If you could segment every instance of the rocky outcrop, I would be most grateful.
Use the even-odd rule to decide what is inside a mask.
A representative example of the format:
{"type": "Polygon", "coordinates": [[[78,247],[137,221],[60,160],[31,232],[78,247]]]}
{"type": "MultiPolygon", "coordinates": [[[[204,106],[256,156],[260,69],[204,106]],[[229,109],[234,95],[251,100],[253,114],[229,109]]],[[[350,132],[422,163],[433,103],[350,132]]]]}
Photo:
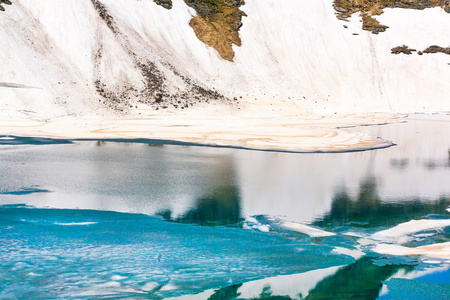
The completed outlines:
{"type": "MultiPolygon", "coordinates": [[[[426,48],[426,49],[422,51],[418,51],[417,54],[421,55],[426,54],[441,53],[445,54],[450,55],[450,47],[447,47],[447,48],[435,45],[433,45],[426,48]]],[[[411,52],[416,52],[417,50],[409,48],[408,46],[404,45],[396,47],[395,47],[391,49],[391,53],[394,54],[406,54],[408,55],[413,53],[411,52]]]]}
{"type": "Polygon", "coordinates": [[[408,1],[402,0],[334,0],[333,6],[336,11],[337,17],[342,20],[347,20],[352,14],[360,12],[362,20],[362,28],[375,34],[383,32],[389,27],[381,24],[373,17],[382,14],[384,8],[393,8],[416,9],[422,10],[426,8],[436,7],[440,7],[450,14],[450,0],[412,0],[408,1]]]}
{"type": "MultiPolygon", "coordinates": [[[[206,103],[216,101],[216,100],[230,104],[234,102],[228,99],[213,89],[209,89],[184,76],[178,71],[168,62],[163,62],[158,60],[154,61],[137,54],[132,50],[125,35],[124,35],[105,5],[99,0],[91,0],[92,3],[99,16],[116,37],[141,75],[142,81],[141,85],[126,84],[120,87],[107,85],[101,76],[97,76],[94,82],[97,93],[102,97],[101,102],[106,106],[117,111],[124,111],[129,108],[136,106],[136,102],[140,104],[144,104],[156,110],[169,108],[176,109],[183,109],[188,108],[202,102],[206,103]],[[171,74],[172,78],[177,78],[177,81],[183,82],[184,89],[174,89],[169,87],[168,80],[165,74],[171,74]]],[[[103,47],[99,47],[94,59],[97,69],[101,68],[103,47]]],[[[167,9],[173,8],[171,0],[156,0],[155,2],[167,9]]]]}
{"type": "Polygon", "coordinates": [[[423,53],[443,53],[449,55],[450,55],[450,47],[445,48],[440,46],[435,45],[431,45],[433,46],[430,46],[423,51],[423,53]]]}
{"type": "Polygon", "coordinates": [[[391,49],[391,53],[394,54],[401,54],[401,53],[409,55],[413,52],[417,51],[417,50],[409,48],[408,46],[404,45],[396,47],[395,47],[391,49]]]}
{"type": "MultiPolygon", "coordinates": [[[[241,47],[241,41],[238,32],[242,25],[242,17],[247,15],[238,8],[246,3],[242,0],[184,0],[187,5],[191,7],[197,12],[197,16],[192,19],[189,24],[193,28],[197,38],[207,45],[216,49],[221,57],[226,60],[232,61],[234,57],[234,52],[232,48],[233,44],[241,47]]],[[[154,0],[155,3],[167,9],[172,9],[172,0],[154,0]]]]}
{"type": "Polygon", "coordinates": [[[155,3],[167,9],[171,9],[173,4],[172,5],[172,0],[154,0],[155,3]]]}
{"type": "Polygon", "coordinates": [[[117,32],[117,28],[116,30],[113,18],[108,12],[104,4],[102,3],[98,0],[91,0],[91,1],[98,13],[101,19],[105,21],[106,25],[110,28],[112,32],[116,34],[117,32]]]}
{"type": "Polygon", "coordinates": [[[234,57],[234,52],[232,48],[233,44],[241,47],[241,41],[238,32],[242,25],[242,17],[247,15],[238,8],[244,4],[244,0],[185,0],[187,5],[195,9],[198,15],[190,21],[190,25],[193,29],[198,39],[217,50],[222,58],[231,62],[234,57]]]}
{"type": "MultiPolygon", "coordinates": [[[[241,42],[238,31],[242,25],[242,17],[247,15],[238,8],[244,4],[244,0],[184,0],[187,5],[191,7],[197,12],[197,16],[192,19],[189,24],[193,28],[197,38],[207,45],[216,49],[221,57],[226,60],[232,61],[234,57],[234,52],[232,48],[233,44],[240,46],[241,42]]],[[[154,0],[155,3],[167,9],[172,9],[172,0],[154,0]]]]}

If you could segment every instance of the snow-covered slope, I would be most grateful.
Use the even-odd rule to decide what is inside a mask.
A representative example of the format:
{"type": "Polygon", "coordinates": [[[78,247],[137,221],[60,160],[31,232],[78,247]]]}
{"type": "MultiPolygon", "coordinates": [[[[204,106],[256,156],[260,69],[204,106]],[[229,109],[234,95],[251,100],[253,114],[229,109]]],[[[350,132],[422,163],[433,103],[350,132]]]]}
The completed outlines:
{"type": "Polygon", "coordinates": [[[152,105],[158,92],[165,97],[160,105],[176,111],[199,100],[222,103],[235,103],[234,97],[245,104],[246,100],[287,104],[299,110],[318,113],[383,111],[388,112],[449,111],[450,69],[450,56],[444,54],[392,55],[389,49],[403,44],[419,49],[432,45],[448,46],[450,38],[450,16],[439,7],[421,11],[396,9],[387,9],[378,19],[390,27],[385,33],[374,35],[361,29],[359,17],[354,15],[349,23],[337,20],[331,0],[248,0],[241,8],[247,15],[240,30],[242,47],[234,46],[235,56],[233,62],[223,60],[215,50],[199,41],[189,23],[196,12],[181,0],[174,0],[172,9],[168,10],[149,0],[40,0],[23,0],[15,2],[0,14],[0,116],[22,116],[27,114],[40,118],[50,118],[69,115],[102,115],[112,113],[111,107],[127,113],[131,107],[152,105]]]}

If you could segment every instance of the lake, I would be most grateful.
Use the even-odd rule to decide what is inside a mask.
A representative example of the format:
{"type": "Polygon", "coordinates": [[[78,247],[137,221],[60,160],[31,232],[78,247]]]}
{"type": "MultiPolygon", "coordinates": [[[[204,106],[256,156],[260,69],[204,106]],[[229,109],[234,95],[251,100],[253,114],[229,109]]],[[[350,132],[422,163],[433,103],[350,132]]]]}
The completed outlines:
{"type": "Polygon", "coordinates": [[[396,124],[356,127],[351,130],[368,131],[395,144],[391,148],[341,153],[295,153],[165,144],[148,140],[122,141],[74,141],[2,136],[0,142],[0,298],[143,299],[444,299],[450,298],[450,253],[414,255],[402,254],[400,250],[450,243],[450,115],[412,115],[396,124]],[[382,245],[392,246],[397,252],[382,252],[382,245]]]}

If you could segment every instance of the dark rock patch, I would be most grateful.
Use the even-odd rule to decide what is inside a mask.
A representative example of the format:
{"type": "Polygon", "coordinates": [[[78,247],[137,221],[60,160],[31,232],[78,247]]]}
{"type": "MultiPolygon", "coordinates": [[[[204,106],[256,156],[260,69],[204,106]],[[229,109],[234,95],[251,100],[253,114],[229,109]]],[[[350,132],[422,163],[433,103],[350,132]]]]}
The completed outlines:
{"type": "Polygon", "coordinates": [[[241,41],[238,32],[242,25],[242,17],[247,15],[238,8],[246,3],[242,0],[184,0],[187,5],[195,9],[198,15],[190,21],[190,25],[193,29],[198,39],[217,50],[222,58],[231,62],[234,57],[234,52],[232,49],[232,43],[240,47],[241,41]]]}
{"type": "Polygon", "coordinates": [[[440,7],[449,14],[450,12],[450,0],[334,0],[333,6],[336,11],[337,18],[341,20],[347,20],[353,14],[358,12],[361,14],[363,30],[369,31],[374,34],[377,34],[385,31],[389,27],[380,23],[373,17],[382,14],[384,8],[394,8],[415,9],[422,10],[426,8],[440,7]]]}
{"type": "MultiPolygon", "coordinates": [[[[450,47],[443,47],[435,45],[433,45],[426,48],[426,49],[422,51],[418,51],[417,53],[419,55],[427,54],[440,53],[450,55],[450,47]]],[[[400,46],[398,46],[391,49],[391,53],[394,54],[413,54],[411,53],[417,51],[417,50],[409,48],[408,46],[404,45],[400,46]]]]}
{"type": "Polygon", "coordinates": [[[5,11],[5,7],[4,9],[3,4],[8,5],[12,5],[12,2],[8,0],[0,0],[0,11],[5,11]]]}
{"type": "Polygon", "coordinates": [[[154,0],[154,1],[156,4],[161,6],[167,9],[171,9],[173,5],[172,2],[172,0],[154,0]]]}
{"type": "Polygon", "coordinates": [[[112,16],[110,15],[105,6],[105,5],[98,0],[91,0],[91,1],[98,13],[100,17],[100,18],[104,20],[106,24],[111,30],[114,34],[117,34],[117,32],[114,20],[112,16]]]}
{"type": "Polygon", "coordinates": [[[426,54],[435,53],[443,53],[449,55],[450,55],[450,47],[445,48],[440,46],[435,45],[431,45],[433,46],[430,46],[424,50],[423,49],[423,53],[428,53],[426,54]]]}
{"type": "Polygon", "coordinates": [[[401,54],[401,53],[409,55],[413,52],[417,51],[417,50],[409,48],[408,46],[404,45],[400,46],[398,46],[391,49],[391,53],[394,54],[401,54]]]}

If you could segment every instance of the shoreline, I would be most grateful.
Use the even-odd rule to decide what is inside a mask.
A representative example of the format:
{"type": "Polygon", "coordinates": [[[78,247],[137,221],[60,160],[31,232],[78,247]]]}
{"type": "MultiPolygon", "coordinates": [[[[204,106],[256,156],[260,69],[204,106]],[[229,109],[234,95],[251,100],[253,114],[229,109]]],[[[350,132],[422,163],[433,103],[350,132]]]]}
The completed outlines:
{"type": "Polygon", "coordinates": [[[181,146],[203,147],[216,148],[220,148],[240,150],[261,151],[287,153],[302,153],[306,154],[317,153],[343,153],[367,151],[387,148],[396,145],[396,144],[388,140],[377,138],[384,143],[383,144],[369,148],[353,148],[349,150],[317,150],[313,151],[303,150],[268,149],[260,148],[252,148],[241,146],[225,145],[205,144],[186,142],[175,140],[152,139],[140,138],[126,139],[128,138],[118,139],[106,139],[102,138],[84,139],[57,139],[45,137],[29,136],[0,135],[0,140],[7,138],[16,141],[20,139],[18,143],[14,142],[10,143],[6,142],[0,142],[0,146],[11,146],[34,145],[51,145],[72,144],[78,142],[94,142],[117,143],[124,143],[145,144],[155,146],[162,146],[166,145],[181,146]]]}
{"type": "Polygon", "coordinates": [[[59,119],[40,121],[18,118],[4,118],[0,122],[0,136],[7,136],[46,138],[73,141],[92,141],[129,142],[213,147],[268,151],[301,153],[342,152],[362,151],[390,147],[395,143],[361,130],[353,130],[352,127],[361,126],[380,125],[400,122],[405,115],[382,113],[334,115],[327,116],[313,115],[288,115],[284,114],[276,115],[255,116],[239,114],[223,114],[219,112],[198,111],[194,110],[187,113],[160,113],[139,118],[105,119],[79,119],[66,117],[59,119]]]}

